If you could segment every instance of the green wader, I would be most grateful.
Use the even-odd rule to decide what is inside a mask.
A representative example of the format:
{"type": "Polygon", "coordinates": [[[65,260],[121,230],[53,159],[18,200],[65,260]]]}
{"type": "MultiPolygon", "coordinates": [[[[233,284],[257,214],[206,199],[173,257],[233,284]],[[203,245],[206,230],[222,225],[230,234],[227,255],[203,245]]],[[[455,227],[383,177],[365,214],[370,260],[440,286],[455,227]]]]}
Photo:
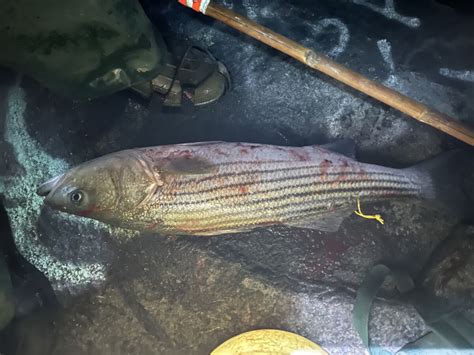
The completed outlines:
{"type": "Polygon", "coordinates": [[[0,0],[0,64],[32,76],[43,85],[66,96],[86,99],[107,95],[127,88],[133,85],[152,80],[162,67],[166,47],[160,35],[156,33],[138,1],[128,0],[0,0]]]}

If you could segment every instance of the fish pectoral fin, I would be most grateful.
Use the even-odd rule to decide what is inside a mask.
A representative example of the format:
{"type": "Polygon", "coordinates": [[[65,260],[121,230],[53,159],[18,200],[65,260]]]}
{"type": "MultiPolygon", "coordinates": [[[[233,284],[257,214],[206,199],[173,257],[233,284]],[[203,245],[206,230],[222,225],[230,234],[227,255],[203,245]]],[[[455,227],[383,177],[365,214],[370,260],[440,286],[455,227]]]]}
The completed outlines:
{"type": "Polygon", "coordinates": [[[353,159],[355,159],[355,144],[353,140],[349,139],[343,139],[334,142],[319,146],[321,148],[344,155],[353,159]]]}
{"type": "Polygon", "coordinates": [[[176,175],[194,175],[209,174],[217,171],[219,167],[207,160],[203,158],[199,157],[178,157],[172,159],[161,167],[161,170],[166,173],[176,175]]]}
{"type": "Polygon", "coordinates": [[[292,222],[286,224],[293,227],[311,229],[326,232],[334,232],[338,231],[344,219],[349,216],[353,212],[348,210],[343,212],[332,213],[316,216],[314,218],[301,220],[292,222]]]}

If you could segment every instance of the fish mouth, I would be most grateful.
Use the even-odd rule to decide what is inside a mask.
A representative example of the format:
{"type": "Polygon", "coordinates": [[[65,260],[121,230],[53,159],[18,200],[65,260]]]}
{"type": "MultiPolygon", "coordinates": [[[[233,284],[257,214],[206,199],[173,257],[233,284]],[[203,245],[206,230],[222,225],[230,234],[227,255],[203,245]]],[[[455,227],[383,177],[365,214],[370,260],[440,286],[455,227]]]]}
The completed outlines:
{"type": "Polygon", "coordinates": [[[36,191],[37,195],[45,197],[49,195],[54,189],[58,183],[60,179],[65,175],[63,174],[62,174],[52,178],[39,186],[36,191]]]}

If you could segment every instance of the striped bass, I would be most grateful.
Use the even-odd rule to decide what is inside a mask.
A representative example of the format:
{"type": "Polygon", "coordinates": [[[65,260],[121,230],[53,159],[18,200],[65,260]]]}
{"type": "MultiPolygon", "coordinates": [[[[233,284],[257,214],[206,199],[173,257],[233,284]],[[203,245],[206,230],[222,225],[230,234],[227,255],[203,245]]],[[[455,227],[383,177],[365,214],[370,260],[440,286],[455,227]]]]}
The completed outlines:
{"type": "Polygon", "coordinates": [[[362,163],[352,159],[353,147],[348,141],[330,146],[287,147],[244,143],[213,142],[171,145],[126,150],[109,154],[81,164],[39,186],[37,193],[45,198],[45,203],[57,210],[98,220],[112,225],[136,230],[168,234],[206,236],[247,231],[257,227],[276,225],[284,225],[328,231],[336,231],[345,217],[354,210],[358,199],[364,202],[413,198],[436,199],[436,194],[429,168],[396,169],[362,163]]]}

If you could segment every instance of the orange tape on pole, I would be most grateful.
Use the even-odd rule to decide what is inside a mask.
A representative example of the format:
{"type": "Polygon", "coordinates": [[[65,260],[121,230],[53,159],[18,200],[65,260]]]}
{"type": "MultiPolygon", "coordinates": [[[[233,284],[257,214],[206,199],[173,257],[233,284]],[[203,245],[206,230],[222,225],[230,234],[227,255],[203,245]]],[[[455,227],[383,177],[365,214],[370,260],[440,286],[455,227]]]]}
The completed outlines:
{"type": "Polygon", "coordinates": [[[210,0],[178,0],[179,3],[196,11],[205,14],[207,8],[210,2],[210,0]]]}

